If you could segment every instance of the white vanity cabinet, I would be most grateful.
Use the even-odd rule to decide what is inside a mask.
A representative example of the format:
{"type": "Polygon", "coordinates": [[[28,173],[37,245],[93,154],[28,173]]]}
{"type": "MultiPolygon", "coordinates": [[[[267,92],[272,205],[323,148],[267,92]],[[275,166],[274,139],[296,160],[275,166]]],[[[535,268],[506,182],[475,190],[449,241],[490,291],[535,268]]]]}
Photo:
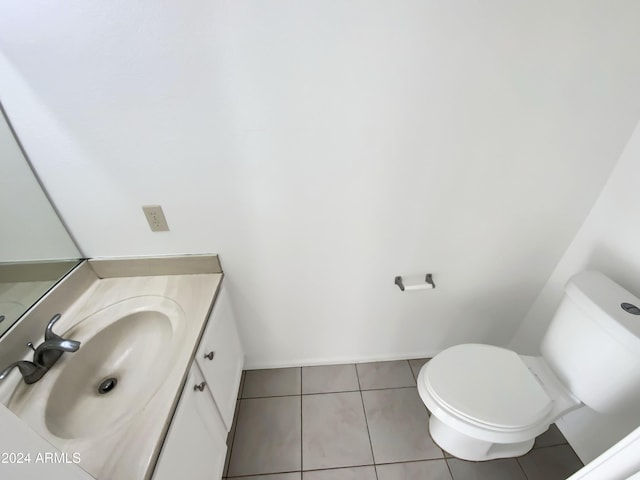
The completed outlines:
{"type": "Polygon", "coordinates": [[[244,354],[239,338],[226,290],[221,286],[190,371],[156,466],[153,480],[173,480],[183,478],[191,480],[219,480],[222,476],[227,449],[226,440],[233,418],[244,360],[244,354]]]}

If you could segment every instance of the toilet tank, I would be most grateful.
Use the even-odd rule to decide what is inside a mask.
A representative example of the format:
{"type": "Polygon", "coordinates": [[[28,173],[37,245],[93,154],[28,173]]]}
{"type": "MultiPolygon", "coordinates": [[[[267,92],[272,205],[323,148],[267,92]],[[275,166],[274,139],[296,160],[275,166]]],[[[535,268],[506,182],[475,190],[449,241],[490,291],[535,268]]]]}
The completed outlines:
{"type": "Polygon", "coordinates": [[[640,314],[640,300],[604,275],[595,271],[587,271],[575,275],[566,283],[564,296],[546,333],[541,346],[542,356],[563,384],[581,401],[594,410],[603,413],[613,413],[635,406],[640,400],[640,314]]]}

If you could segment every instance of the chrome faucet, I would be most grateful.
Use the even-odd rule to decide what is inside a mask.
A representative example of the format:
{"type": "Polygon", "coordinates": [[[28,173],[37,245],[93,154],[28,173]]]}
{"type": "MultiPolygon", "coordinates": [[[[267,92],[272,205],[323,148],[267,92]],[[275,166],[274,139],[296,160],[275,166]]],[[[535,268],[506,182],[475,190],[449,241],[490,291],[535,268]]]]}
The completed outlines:
{"type": "Polygon", "coordinates": [[[59,336],[52,331],[53,326],[62,316],[58,313],[52,317],[46,328],[44,338],[45,341],[34,350],[34,361],[36,365],[40,365],[48,370],[54,365],[64,352],[74,352],[78,350],[80,346],[80,342],[73,340],[65,339],[59,336]]]}
{"type": "Polygon", "coordinates": [[[78,350],[80,346],[80,342],[60,337],[52,331],[53,326],[62,316],[58,313],[51,318],[46,328],[44,337],[45,341],[36,348],[30,341],[27,345],[34,351],[33,362],[27,361],[18,361],[13,363],[0,372],[0,381],[4,379],[10,372],[13,368],[17,367],[22,375],[25,383],[30,384],[34,383],[41,379],[46,373],[58,360],[64,352],[74,352],[78,350]]]}

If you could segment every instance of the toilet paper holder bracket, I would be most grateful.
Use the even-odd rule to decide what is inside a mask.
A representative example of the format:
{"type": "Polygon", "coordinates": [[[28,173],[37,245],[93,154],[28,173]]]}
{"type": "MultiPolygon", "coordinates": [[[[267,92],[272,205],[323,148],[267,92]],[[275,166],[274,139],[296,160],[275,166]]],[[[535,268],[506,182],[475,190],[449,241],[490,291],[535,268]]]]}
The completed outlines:
{"type": "Polygon", "coordinates": [[[424,284],[420,284],[408,286],[409,285],[405,286],[402,276],[396,276],[394,282],[403,292],[407,289],[411,290],[418,289],[435,289],[436,286],[433,280],[433,277],[431,273],[427,273],[425,277],[424,284]]]}

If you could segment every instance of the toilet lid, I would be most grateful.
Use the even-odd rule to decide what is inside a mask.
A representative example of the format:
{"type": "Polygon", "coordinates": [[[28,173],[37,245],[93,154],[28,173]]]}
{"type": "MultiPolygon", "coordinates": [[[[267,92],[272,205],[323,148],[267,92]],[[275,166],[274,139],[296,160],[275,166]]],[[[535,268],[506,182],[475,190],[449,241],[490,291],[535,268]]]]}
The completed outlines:
{"type": "Polygon", "coordinates": [[[443,407],[472,422],[497,428],[510,430],[526,428],[539,422],[551,411],[552,401],[525,364],[515,352],[494,346],[478,344],[466,344],[449,348],[437,355],[426,365],[425,380],[428,390],[443,407]]]}

